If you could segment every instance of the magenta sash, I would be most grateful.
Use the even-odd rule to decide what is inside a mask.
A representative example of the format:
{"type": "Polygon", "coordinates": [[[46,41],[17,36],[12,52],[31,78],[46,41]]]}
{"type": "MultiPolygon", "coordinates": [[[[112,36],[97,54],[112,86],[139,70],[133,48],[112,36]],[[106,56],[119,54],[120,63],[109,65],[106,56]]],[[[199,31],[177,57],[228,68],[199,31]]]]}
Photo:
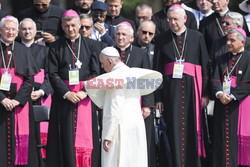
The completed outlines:
{"type": "MultiPolygon", "coordinates": [[[[249,110],[248,110],[250,107],[250,96],[249,94],[246,98],[241,101],[240,100],[239,106],[238,125],[237,133],[238,139],[238,165],[250,165],[250,128],[249,130],[250,124],[250,117],[249,110]]],[[[233,87],[233,88],[237,86],[236,80],[237,82],[237,80],[235,76],[232,76],[231,79],[231,87],[233,87]]]]}
{"type": "MultiPolygon", "coordinates": [[[[190,63],[184,62],[184,68],[183,73],[188,75],[193,76],[194,80],[195,88],[196,109],[196,128],[198,140],[198,156],[201,157],[206,157],[205,149],[204,146],[204,142],[202,126],[201,104],[202,90],[202,67],[199,65],[195,65],[190,63]]],[[[165,75],[172,75],[173,73],[174,66],[175,62],[171,62],[173,63],[165,64],[164,69],[165,75]]]]}
{"type": "MultiPolygon", "coordinates": [[[[76,167],[91,167],[91,155],[93,147],[92,126],[92,112],[91,101],[88,97],[78,103],[77,125],[75,137],[75,145],[76,163],[76,167]]],[[[65,81],[66,85],[68,86],[71,91],[76,92],[81,91],[84,86],[84,82],[82,81],[77,85],[72,85],[70,86],[68,81],[65,81]]]]}
{"type": "MultiPolygon", "coordinates": [[[[47,122],[40,122],[40,135],[41,145],[47,145],[48,128],[49,123],[47,122]]],[[[34,82],[36,82],[42,84],[44,81],[45,76],[45,72],[44,69],[40,69],[40,72],[34,76],[34,82]]],[[[42,96],[41,100],[41,104],[42,106],[46,106],[50,108],[51,108],[51,104],[52,100],[51,94],[48,94],[50,95],[46,98],[43,98],[42,96]]],[[[45,159],[46,157],[46,149],[42,148],[41,150],[42,158],[45,159]]]]}
{"type": "MultiPolygon", "coordinates": [[[[29,102],[27,102],[24,107],[17,106],[15,109],[15,139],[16,143],[15,154],[15,165],[27,165],[28,163],[28,156],[29,136],[29,102]]],[[[17,92],[18,92],[23,82],[23,78],[24,77],[15,75],[15,70],[13,67],[11,70],[11,74],[12,78],[11,83],[15,83],[17,86],[17,92]]],[[[3,74],[3,69],[1,69],[1,74],[3,74]]]]}

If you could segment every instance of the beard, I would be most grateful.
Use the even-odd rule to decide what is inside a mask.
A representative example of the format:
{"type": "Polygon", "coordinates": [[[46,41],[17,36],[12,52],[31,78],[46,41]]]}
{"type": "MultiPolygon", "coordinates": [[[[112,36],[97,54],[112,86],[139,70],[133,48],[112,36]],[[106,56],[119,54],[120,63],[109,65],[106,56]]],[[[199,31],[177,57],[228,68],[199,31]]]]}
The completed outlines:
{"type": "Polygon", "coordinates": [[[90,10],[90,8],[89,7],[85,8],[81,8],[83,7],[79,8],[78,8],[80,12],[80,13],[84,13],[87,14],[90,10]]]}

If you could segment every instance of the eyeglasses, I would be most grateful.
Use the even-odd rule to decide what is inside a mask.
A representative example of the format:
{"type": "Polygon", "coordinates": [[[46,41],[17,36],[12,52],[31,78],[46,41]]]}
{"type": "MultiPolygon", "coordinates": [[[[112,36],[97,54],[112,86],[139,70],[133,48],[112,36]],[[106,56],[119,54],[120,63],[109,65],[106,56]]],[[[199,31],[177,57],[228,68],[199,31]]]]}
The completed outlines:
{"type": "Polygon", "coordinates": [[[86,30],[88,30],[92,27],[90,26],[81,26],[80,28],[82,31],[85,27],[86,30]]]}
{"type": "Polygon", "coordinates": [[[119,36],[126,37],[131,36],[131,35],[123,33],[115,33],[115,36],[119,36]]]}
{"type": "Polygon", "coordinates": [[[47,5],[47,3],[36,3],[34,5],[37,7],[41,7],[39,6],[46,7],[47,5]]]}
{"type": "Polygon", "coordinates": [[[168,23],[169,22],[173,21],[177,22],[183,18],[167,18],[168,23]]]}
{"type": "Polygon", "coordinates": [[[16,32],[18,31],[18,29],[14,28],[3,27],[3,29],[7,32],[11,32],[9,31],[16,32]]]}
{"type": "Polygon", "coordinates": [[[155,35],[153,34],[155,33],[151,32],[140,30],[144,35],[149,34],[149,36],[155,35]]]}
{"type": "Polygon", "coordinates": [[[99,18],[103,18],[107,15],[105,14],[97,14],[93,13],[92,16],[96,18],[101,17],[99,18]]]}
{"type": "Polygon", "coordinates": [[[223,21],[222,24],[226,24],[228,26],[232,25],[234,23],[226,22],[228,21],[223,21]]]}

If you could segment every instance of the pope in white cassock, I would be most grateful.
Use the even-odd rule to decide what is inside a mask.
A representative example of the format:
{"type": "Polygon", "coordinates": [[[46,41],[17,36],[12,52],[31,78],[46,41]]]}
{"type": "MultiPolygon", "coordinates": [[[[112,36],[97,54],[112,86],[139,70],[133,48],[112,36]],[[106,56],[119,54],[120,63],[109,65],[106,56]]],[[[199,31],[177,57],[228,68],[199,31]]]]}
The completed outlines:
{"type": "Polygon", "coordinates": [[[119,53],[114,47],[106,47],[101,51],[100,58],[101,65],[107,73],[85,82],[84,85],[89,96],[98,107],[103,109],[102,151],[102,167],[147,167],[147,151],[145,127],[141,111],[140,100],[141,96],[146,95],[151,93],[161,85],[162,81],[162,75],[158,72],[151,70],[136,68],[130,68],[121,62],[119,53]]]}

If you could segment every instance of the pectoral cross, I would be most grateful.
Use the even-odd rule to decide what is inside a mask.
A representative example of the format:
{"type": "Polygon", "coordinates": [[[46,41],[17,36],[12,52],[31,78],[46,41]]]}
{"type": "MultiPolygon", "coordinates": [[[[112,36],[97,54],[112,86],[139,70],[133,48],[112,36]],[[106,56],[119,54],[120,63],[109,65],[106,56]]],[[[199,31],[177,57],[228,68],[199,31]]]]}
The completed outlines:
{"type": "Polygon", "coordinates": [[[79,60],[78,58],[75,64],[76,65],[78,69],[80,69],[82,65],[82,62],[80,61],[79,60]]]}

